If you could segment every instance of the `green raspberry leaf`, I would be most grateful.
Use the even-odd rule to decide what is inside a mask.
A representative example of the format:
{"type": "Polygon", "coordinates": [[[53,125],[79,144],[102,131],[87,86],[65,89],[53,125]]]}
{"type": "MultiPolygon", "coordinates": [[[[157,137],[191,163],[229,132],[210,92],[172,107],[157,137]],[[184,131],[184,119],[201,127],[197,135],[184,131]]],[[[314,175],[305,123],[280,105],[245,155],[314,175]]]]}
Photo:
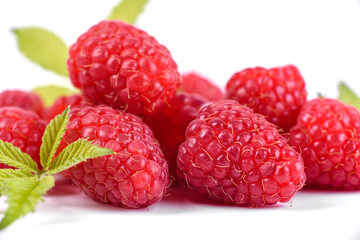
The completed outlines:
{"type": "Polygon", "coordinates": [[[11,177],[29,177],[33,175],[30,172],[19,169],[0,169],[0,197],[2,194],[2,185],[4,180],[11,177]]]}
{"type": "Polygon", "coordinates": [[[40,150],[40,154],[41,164],[43,168],[43,171],[45,171],[49,168],[50,164],[53,159],[56,152],[61,141],[66,130],[66,127],[69,122],[69,113],[70,109],[69,107],[64,110],[62,114],[57,115],[48,125],[46,128],[42,138],[42,144],[40,150]]]}
{"type": "Polygon", "coordinates": [[[143,11],[148,1],[149,0],[123,0],[113,8],[111,14],[106,18],[109,20],[121,20],[130,24],[135,24],[136,21],[140,15],[143,11]]]}
{"type": "Polygon", "coordinates": [[[4,194],[8,197],[7,201],[9,205],[7,211],[6,209],[5,215],[0,224],[0,229],[3,229],[19,218],[25,215],[31,211],[34,211],[38,202],[43,199],[42,196],[50,189],[54,186],[55,179],[51,176],[46,176],[40,180],[36,175],[32,177],[12,178],[8,178],[4,181],[2,186],[4,194]]]}
{"type": "Polygon", "coordinates": [[[20,148],[16,147],[10,143],[0,140],[0,163],[3,163],[9,166],[15,167],[26,171],[35,173],[39,173],[39,170],[35,161],[27,154],[21,151],[20,148]]]}
{"type": "Polygon", "coordinates": [[[47,174],[55,174],[72,167],[88,159],[107,155],[114,154],[114,153],[111,149],[105,148],[100,147],[85,139],[78,139],[78,140],[70,144],[51,162],[50,167],[47,174]]]}
{"type": "Polygon", "coordinates": [[[356,93],[349,88],[344,82],[340,82],[338,86],[339,95],[338,100],[342,101],[343,103],[351,105],[360,110],[360,99],[356,94],[356,93]]]}
{"type": "Polygon", "coordinates": [[[45,86],[41,86],[35,87],[32,91],[40,96],[44,102],[44,104],[48,107],[52,105],[55,101],[59,97],[71,95],[79,93],[79,91],[75,89],[71,89],[54,85],[47,85],[45,86]]]}
{"type": "Polygon", "coordinates": [[[19,28],[13,29],[13,33],[16,35],[19,49],[23,55],[32,61],[40,65],[44,68],[53,71],[59,75],[68,76],[67,68],[66,63],[68,56],[68,48],[64,41],[55,34],[45,29],[37,27],[26,27],[24,28],[19,28]]]}

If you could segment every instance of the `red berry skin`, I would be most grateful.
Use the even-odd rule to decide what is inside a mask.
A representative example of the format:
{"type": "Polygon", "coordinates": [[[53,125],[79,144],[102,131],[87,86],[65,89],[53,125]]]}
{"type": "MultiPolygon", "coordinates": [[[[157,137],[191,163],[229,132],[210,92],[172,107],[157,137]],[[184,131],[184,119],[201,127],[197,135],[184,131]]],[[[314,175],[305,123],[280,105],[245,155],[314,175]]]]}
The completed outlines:
{"type": "Polygon", "coordinates": [[[188,93],[196,94],[209,101],[213,102],[222,100],[224,97],[224,95],[221,89],[209,80],[206,78],[197,73],[193,72],[188,72],[190,73],[185,73],[181,75],[181,90],[188,93]]]}
{"type": "MultiPolygon", "coordinates": [[[[12,143],[15,146],[20,148],[24,152],[30,155],[37,164],[40,170],[41,169],[40,158],[40,147],[42,143],[42,136],[46,127],[46,123],[35,113],[32,111],[28,111],[18,107],[0,107],[0,139],[3,141],[12,143]]],[[[0,168],[8,168],[8,166],[0,163],[0,168]]]]}
{"type": "Polygon", "coordinates": [[[186,141],[180,145],[177,162],[177,171],[179,178],[183,180],[188,187],[215,199],[220,200],[228,204],[254,206],[272,205],[281,202],[287,202],[291,200],[296,192],[302,188],[305,181],[304,167],[301,155],[288,145],[286,139],[280,135],[275,126],[265,120],[263,116],[256,114],[250,109],[231,100],[226,100],[220,102],[204,105],[200,110],[195,120],[190,123],[186,131],[186,141]]]}
{"type": "Polygon", "coordinates": [[[145,32],[131,25],[118,21],[102,21],[92,27],[78,38],[77,42],[71,46],[67,63],[70,78],[74,86],[81,89],[82,93],[88,98],[96,104],[104,104],[116,108],[124,110],[137,115],[151,115],[162,103],[167,101],[174,96],[177,87],[179,83],[179,75],[176,64],[167,48],[156,41],[156,39],[145,32]]]}
{"type": "Polygon", "coordinates": [[[163,197],[169,181],[168,166],[159,145],[153,136],[153,134],[149,127],[142,122],[140,118],[131,114],[118,111],[106,106],[101,105],[93,107],[76,108],[72,110],[69,124],[63,140],[59,147],[60,151],[67,145],[75,141],[80,138],[87,138],[91,141],[100,146],[112,149],[116,154],[87,160],[70,169],[71,180],[76,185],[89,197],[100,202],[122,207],[133,208],[145,207],[157,202],[163,197]]]}
{"type": "Polygon", "coordinates": [[[289,144],[299,151],[303,157],[307,179],[306,185],[311,187],[341,189],[351,190],[360,188],[360,114],[358,110],[351,106],[344,104],[337,100],[325,98],[317,98],[306,103],[303,107],[297,120],[297,124],[291,129],[289,144]]]}
{"type": "Polygon", "coordinates": [[[59,114],[61,114],[69,105],[72,109],[76,107],[81,107],[89,105],[91,105],[84,97],[83,95],[77,94],[72,94],[74,95],[66,96],[62,96],[55,100],[51,107],[50,107],[46,110],[45,119],[45,120],[49,121],[59,114]]]}
{"type": "Polygon", "coordinates": [[[147,123],[154,133],[155,137],[159,142],[169,166],[170,175],[174,178],[176,177],[176,162],[178,150],[181,143],[185,141],[185,132],[189,123],[196,118],[197,113],[200,107],[205,104],[205,100],[196,95],[184,93],[178,93],[169,103],[169,105],[165,104],[163,106],[158,112],[149,117],[143,119],[147,123]]]}
{"type": "Polygon", "coordinates": [[[235,100],[244,105],[251,108],[256,112],[266,116],[268,121],[276,125],[284,131],[289,132],[290,128],[295,125],[297,117],[303,105],[306,102],[307,94],[305,87],[305,82],[298,69],[292,65],[288,65],[286,66],[267,69],[260,67],[248,68],[234,74],[227,83],[226,88],[225,98],[235,100]]]}
{"type": "Polygon", "coordinates": [[[44,104],[41,98],[37,94],[20,90],[6,90],[0,93],[0,107],[10,106],[19,107],[23,109],[32,111],[39,115],[41,117],[42,117],[45,109],[44,104]]]}

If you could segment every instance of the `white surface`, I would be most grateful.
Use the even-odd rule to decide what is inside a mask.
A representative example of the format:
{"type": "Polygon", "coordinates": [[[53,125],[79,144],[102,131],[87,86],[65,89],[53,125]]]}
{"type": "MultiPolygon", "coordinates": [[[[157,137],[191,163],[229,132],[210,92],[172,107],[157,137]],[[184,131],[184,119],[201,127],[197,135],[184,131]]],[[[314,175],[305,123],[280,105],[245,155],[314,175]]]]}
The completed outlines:
{"type": "MultiPolygon", "coordinates": [[[[337,97],[336,87],[339,80],[343,80],[360,93],[360,0],[316,1],[268,1],[264,0],[242,1],[202,1],[186,0],[178,1],[152,0],[139,20],[137,25],[152,35],[169,48],[181,71],[197,70],[223,87],[232,74],[244,68],[256,66],[272,67],[291,63],[297,65],[305,78],[310,99],[320,92],[326,96],[337,97]]],[[[196,238],[211,239],[360,239],[360,192],[318,191],[301,190],[292,203],[264,209],[252,209],[226,206],[207,202],[202,196],[179,189],[173,191],[158,204],[142,210],[128,210],[99,204],[88,199],[62,181],[38,208],[35,214],[30,214],[0,233],[0,239],[110,239],[192,239],[196,238]]],[[[68,84],[66,79],[44,70],[25,59],[17,50],[15,40],[9,30],[14,27],[34,25],[51,29],[62,37],[70,46],[80,34],[105,17],[118,0],[100,1],[45,1],[35,0],[27,1],[0,1],[0,90],[11,88],[30,89],[37,85],[53,83],[68,84]]],[[[5,199],[0,197],[0,209],[5,210],[5,199]]]]}
{"type": "MultiPolygon", "coordinates": [[[[98,203],[89,199],[72,186],[69,182],[58,181],[57,185],[39,206],[35,214],[30,214],[15,223],[0,234],[0,239],[19,240],[31,236],[29,239],[45,240],[52,239],[168,239],[288,239],[292,240],[303,239],[360,239],[359,207],[360,197],[359,192],[337,192],[306,190],[298,192],[291,207],[290,203],[268,208],[245,208],[228,206],[212,201],[198,194],[181,188],[172,189],[162,201],[145,209],[123,209],[98,203]]],[[[5,205],[1,201],[1,206],[5,205]]]]}

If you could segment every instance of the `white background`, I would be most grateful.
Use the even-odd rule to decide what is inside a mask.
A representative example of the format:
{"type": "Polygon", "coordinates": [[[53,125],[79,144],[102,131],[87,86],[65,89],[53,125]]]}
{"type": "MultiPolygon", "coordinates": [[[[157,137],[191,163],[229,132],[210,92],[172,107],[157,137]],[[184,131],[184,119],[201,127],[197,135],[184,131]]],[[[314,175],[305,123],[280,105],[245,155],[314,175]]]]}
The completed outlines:
{"type": "MultiPolygon", "coordinates": [[[[269,1],[265,0],[239,1],[152,0],[136,25],[154,36],[170,50],[181,72],[195,70],[210,78],[223,88],[232,74],[247,67],[261,66],[266,67],[280,66],[291,63],[297,65],[306,81],[309,99],[314,98],[318,92],[329,97],[337,97],[337,83],[342,79],[360,94],[360,0],[337,0],[269,1]]],[[[45,202],[39,205],[36,213],[28,215],[0,233],[0,239],[103,239],[195,239],[227,239],[360,239],[360,192],[302,190],[295,197],[293,203],[265,209],[254,209],[226,206],[205,200],[202,196],[179,189],[172,190],[161,202],[146,209],[128,210],[99,204],[88,199],[66,182],[59,181],[56,188],[45,198],[45,202]]],[[[70,1],[12,0],[0,2],[0,90],[11,88],[30,89],[36,85],[55,84],[68,85],[68,80],[44,70],[25,59],[17,50],[14,36],[10,32],[11,28],[25,26],[39,26],[50,29],[63,38],[69,46],[81,33],[107,16],[118,0],[100,1],[70,1]]],[[[0,210],[5,210],[5,199],[0,197],[0,210]]]]}

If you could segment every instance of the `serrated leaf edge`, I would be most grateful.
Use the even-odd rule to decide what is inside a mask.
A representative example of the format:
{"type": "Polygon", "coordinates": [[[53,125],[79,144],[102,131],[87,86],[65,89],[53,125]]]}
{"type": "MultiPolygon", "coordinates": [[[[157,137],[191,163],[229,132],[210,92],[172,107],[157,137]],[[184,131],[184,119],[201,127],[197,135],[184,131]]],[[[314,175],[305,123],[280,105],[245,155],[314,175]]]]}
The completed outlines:
{"type": "Polygon", "coordinates": [[[39,170],[37,166],[35,161],[27,154],[21,151],[21,149],[11,144],[11,143],[0,140],[0,162],[10,166],[29,171],[30,172],[39,173],[39,170]]]}
{"type": "Polygon", "coordinates": [[[70,107],[67,107],[61,114],[57,115],[54,119],[50,121],[46,128],[42,138],[42,144],[40,148],[40,154],[41,164],[43,168],[43,172],[48,169],[61,141],[66,130],[66,126],[68,125],[69,121],[69,117],[70,107]]]}
{"type": "Polygon", "coordinates": [[[65,170],[74,166],[88,159],[107,155],[114,154],[114,153],[111,149],[100,147],[97,145],[92,144],[92,142],[85,139],[79,139],[65,147],[61,153],[55,158],[51,164],[47,173],[50,174],[55,174],[65,170]]]}

